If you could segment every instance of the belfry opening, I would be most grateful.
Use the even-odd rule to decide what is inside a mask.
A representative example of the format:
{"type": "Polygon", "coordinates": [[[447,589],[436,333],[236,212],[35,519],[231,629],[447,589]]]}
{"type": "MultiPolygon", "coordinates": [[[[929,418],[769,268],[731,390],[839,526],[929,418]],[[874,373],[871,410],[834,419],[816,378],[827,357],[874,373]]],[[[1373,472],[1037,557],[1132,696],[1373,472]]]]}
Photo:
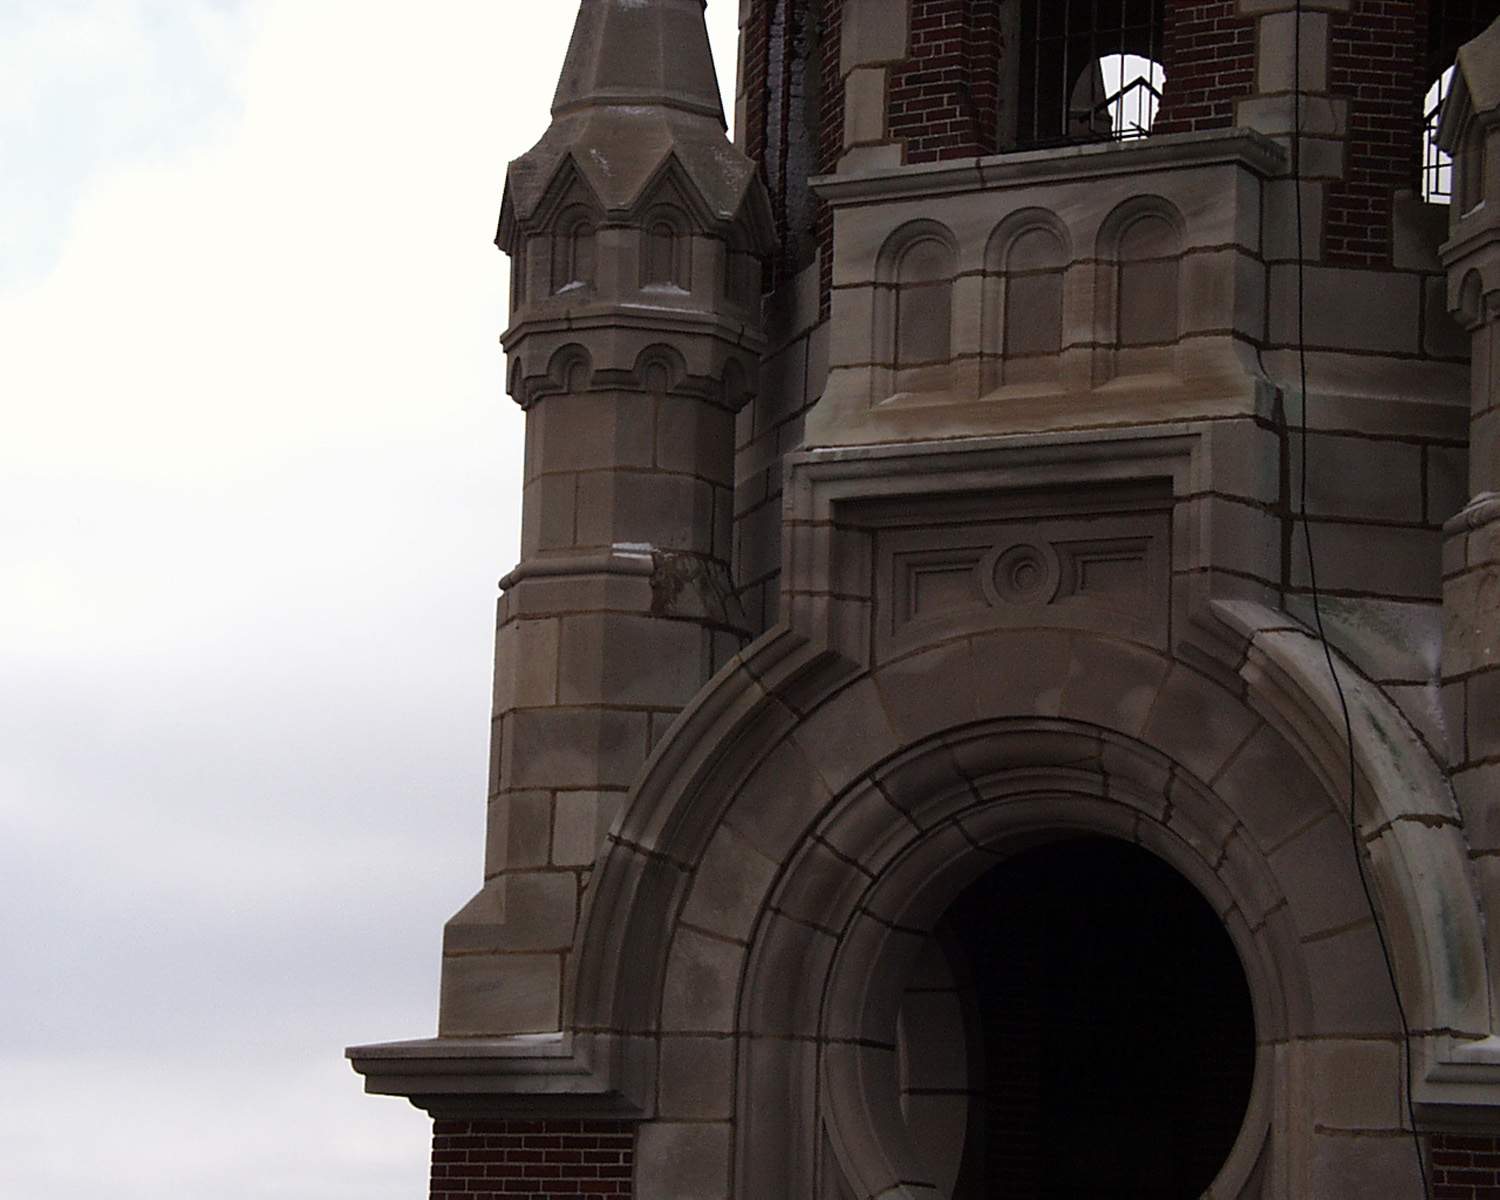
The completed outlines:
{"type": "Polygon", "coordinates": [[[1245,1118],[1254,1071],[1256,1036],[1249,989],[1233,943],[1216,913],[1188,881],[1154,855],[1122,840],[1092,836],[1054,842],[1027,850],[987,871],[949,909],[907,989],[901,1019],[903,1109],[916,1146],[956,1200],[1081,1200],[1105,1196],[1146,1200],[1195,1200],[1209,1188],[1230,1154],[1245,1118]]]}

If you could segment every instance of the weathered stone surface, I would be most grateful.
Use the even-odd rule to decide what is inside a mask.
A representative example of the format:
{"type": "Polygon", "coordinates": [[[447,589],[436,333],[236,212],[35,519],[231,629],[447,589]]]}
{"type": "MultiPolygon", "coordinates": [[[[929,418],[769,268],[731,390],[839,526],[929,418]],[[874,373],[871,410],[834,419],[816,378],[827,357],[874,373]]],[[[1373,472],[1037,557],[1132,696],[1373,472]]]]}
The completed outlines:
{"type": "MultiPolygon", "coordinates": [[[[1229,990],[1200,994],[1190,1014],[1216,1013],[1202,1046],[1258,1045],[1254,1094],[1237,1143],[1218,1145],[1214,1197],[1417,1197],[1405,1107],[1405,1052],[1386,954],[1420,1046],[1409,1097],[1433,1126],[1500,1130],[1500,1058],[1489,1054],[1500,898],[1500,520],[1495,519],[1500,189],[1499,31],[1465,53],[1441,122],[1461,202],[1447,217],[1411,190],[1419,121],[1408,93],[1434,48],[1409,4],[1377,27],[1348,0],[1238,0],[1199,20],[1178,4],[1149,36],[1164,60],[1163,124],[1130,143],[1064,129],[1028,145],[1024,118],[1067,97],[1037,95],[1039,54],[1071,55],[1081,37],[1029,48],[1029,6],[858,0],[822,8],[741,0],[737,150],[725,140],[700,0],[583,0],[548,134],[511,169],[498,240],[514,258],[508,387],[528,412],[520,566],[501,585],[485,888],[447,926],[438,1041],[392,1052],[380,1085],[448,1113],[638,1122],[634,1172],[615,1192],[655,1198],[865,1197],[894,1200],[1012,1190],[968,1140],[1039,1100],[986,1094],[986,1071],[1035,1055],[1045,1077],[1130,1004],[1168,1055],[1195,1035],[1172,990],[1204,986],[1212,956],[1164,905],[1150,916],[1181,942],[1170,975],[1131,995],[1067,996],[1071,1028],[1028,1042],[1026,1010],[989,1011],[1024,980],[1051,910],[964,927],[964,903],[1036,852],[1127,842],[1177,874],[1213,913],[1194,929],[1229,937],[1252,1001],[1254,1026],[1230,1026],[1229,990]],[[1356,859],[1344,792],[1352,756],[1363,859],[1356,859]]],[[[1104,907],[1131,902],[1133,885],[1102,871],[1061,881],[1104,907]]],[[[1094,1056],[1101,1071],[1140,1048],[1117,1040],[1094,1056]]],[[[1158,1130],[1186,1126],[1141,1094],[1158,1130]]],[[[1048,6],[1046,21],[1081,20],[1077,6],[1048,6]]],[[[1054,1165],[1091,1147],[1048,1145],[1054,1165]]]]}

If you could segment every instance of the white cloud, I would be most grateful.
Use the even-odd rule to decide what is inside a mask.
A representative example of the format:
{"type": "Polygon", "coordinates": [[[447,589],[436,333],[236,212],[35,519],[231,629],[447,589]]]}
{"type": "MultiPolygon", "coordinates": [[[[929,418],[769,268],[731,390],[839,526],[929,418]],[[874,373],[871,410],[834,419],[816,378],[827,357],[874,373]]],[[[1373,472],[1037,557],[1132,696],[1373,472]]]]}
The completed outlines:
{"type": "MultiPolygon", "coordinates": [[[[339,1055],[344,1044],[432,1031],[440,924],[479,883],[494,583],[516,556],[521,418],[502,391],[505,259],[490,245],[506,163],[540,134],[571,24],[572,5],[460,0],[425,6],[345,0],[46,0],[0,13],[0,139],[20,152],[0,207],[0,228],[20,229],[25,269],[0,277],[0,675],[0,951],[9,967],[0,998],[0,1195],[410,1199],[426,1179],[426,1122],[400,1102],[365,1098],[339,1055]]],[[[732,61],[734,5],[711,4],[721,64],[732,61]]]]}

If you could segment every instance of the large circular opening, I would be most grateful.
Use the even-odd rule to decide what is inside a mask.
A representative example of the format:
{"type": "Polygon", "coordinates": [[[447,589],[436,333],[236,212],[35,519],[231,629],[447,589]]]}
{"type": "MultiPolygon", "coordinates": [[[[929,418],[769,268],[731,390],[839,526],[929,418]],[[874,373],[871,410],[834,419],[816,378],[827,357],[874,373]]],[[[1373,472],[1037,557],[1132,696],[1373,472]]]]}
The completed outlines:
{"type": "Polygon", "coordinates": [[[947,913],[905,996],[901,1019],[903,1105],[914,1139],[938,1180],[958,1200],[1080,1200],[1104,1197],[1158,1200],[1197,1200],[1224,1166],[1245,1119],[1254,1069],[1255,1033],[1248,985],[1231,940],[1213,909],[1183,877],[1149,852],[1113,839],[1083,837],[1028,850],[992,869],[964,892],[947,913]]]}

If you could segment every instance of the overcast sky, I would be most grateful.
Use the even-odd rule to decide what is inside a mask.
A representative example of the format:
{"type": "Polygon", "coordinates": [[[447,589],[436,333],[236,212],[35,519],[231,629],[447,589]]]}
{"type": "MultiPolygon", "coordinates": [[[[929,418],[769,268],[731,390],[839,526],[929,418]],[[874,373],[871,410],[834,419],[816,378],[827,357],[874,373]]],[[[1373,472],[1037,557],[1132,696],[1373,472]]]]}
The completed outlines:
{"type": "MultiPolygon", "coordinates": [[[[539,137],[576,8],[567,0],[2,0],[0,7],[0,868],[0,1195],[37,1200],[414,1200],[425,1195],[429,1124],[404,1101],[366,1097],[341,1056],[344,1045],[434,1033],[441,924],[480,883],[495,581],[516,559],[521,425],[501,385],[506,259],[491,245],[506,164],[539,137]]],[[[724,87],[731,87],[735,2],[712,0],[709,13],[724,87]]]]}

